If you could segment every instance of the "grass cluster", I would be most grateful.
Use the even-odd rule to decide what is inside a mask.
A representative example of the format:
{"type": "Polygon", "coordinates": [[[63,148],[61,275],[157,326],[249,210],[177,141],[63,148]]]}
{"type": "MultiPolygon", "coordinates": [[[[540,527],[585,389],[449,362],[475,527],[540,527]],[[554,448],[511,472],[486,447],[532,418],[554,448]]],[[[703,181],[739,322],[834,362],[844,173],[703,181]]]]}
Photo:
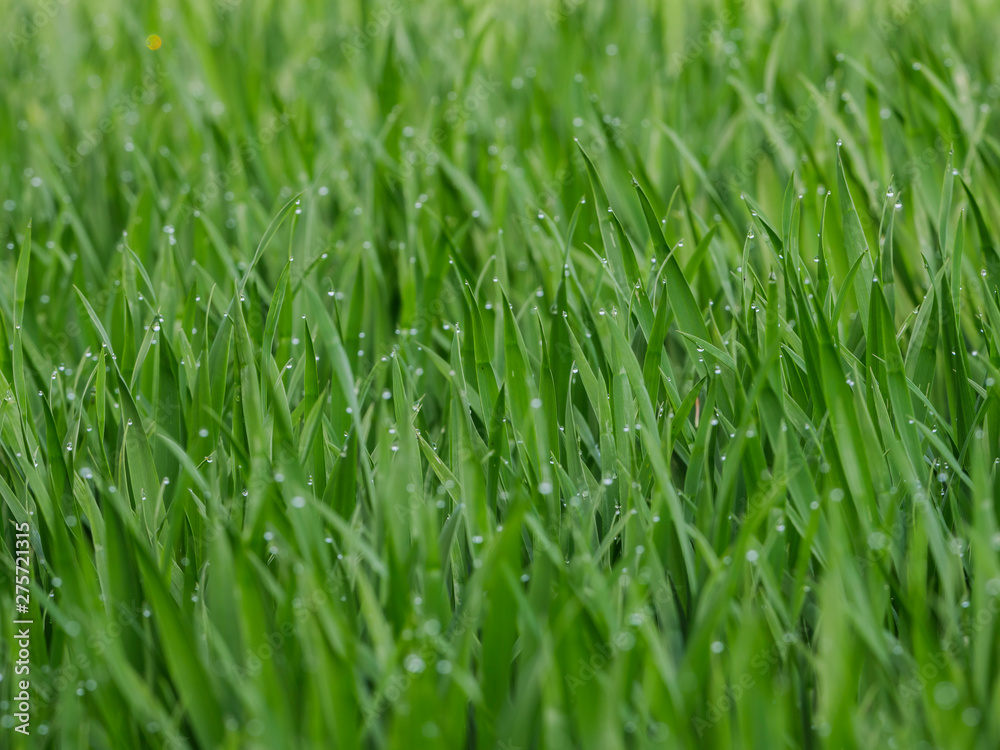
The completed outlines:
{"type": "Polygon", "coordinates": [[[1000,743],[1000,245],[1000,63],[993,26],[998,3],[568,0],[147,3],[50,0],[4,4],[0,124],[0,604],[0,746],[16,748],[474,748],[478,750],[674,748],[996,748],[1000,743]],[[17,617],[31,618],[31,736],[15,732],[17,617]],[[15,613],[15,528],[31,527],[30,610],[15,613]]]}

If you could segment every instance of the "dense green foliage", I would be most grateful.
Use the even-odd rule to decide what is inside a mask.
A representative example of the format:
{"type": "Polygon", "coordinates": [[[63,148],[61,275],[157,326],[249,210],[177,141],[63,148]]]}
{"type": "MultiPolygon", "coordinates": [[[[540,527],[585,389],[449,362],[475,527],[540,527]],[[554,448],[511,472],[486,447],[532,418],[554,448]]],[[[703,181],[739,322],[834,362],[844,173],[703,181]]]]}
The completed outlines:
{"type": "Polygon", "coordinates": [[[1000,443],[1000,162],[997,3],[656,2],[583,0],[154,3],[6,2],[0,68],[0,464],[1,746],[40,748],[824,748],[998,748],[1000,744],[1000,443]],[[15,523],[31,525],[31,737],[14,732],[15,523]]]}

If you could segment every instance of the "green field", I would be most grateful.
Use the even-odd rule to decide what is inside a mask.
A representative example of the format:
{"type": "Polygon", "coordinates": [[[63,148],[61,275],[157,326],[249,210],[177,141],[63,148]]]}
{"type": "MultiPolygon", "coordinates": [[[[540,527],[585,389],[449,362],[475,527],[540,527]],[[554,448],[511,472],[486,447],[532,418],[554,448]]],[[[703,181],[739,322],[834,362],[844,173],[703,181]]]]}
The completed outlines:
{"type": "Polygon", "coordinates": [[[0,14],[0,748],[623,750],[629,749],[996,750],[1000,743],[1000,106],[999,3],[589,0],[426,0],[422,2],[5,0],[0,14]]]}

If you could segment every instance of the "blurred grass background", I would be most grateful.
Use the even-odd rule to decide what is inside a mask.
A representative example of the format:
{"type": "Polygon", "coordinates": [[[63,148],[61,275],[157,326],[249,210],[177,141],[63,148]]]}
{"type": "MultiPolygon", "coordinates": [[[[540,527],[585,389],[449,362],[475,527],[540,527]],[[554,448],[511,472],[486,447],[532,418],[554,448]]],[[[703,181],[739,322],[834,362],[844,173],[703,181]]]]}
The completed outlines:
{"type": "MultiPolygon", "coordinates": [[[[14,578],[12,520],[34,523],[33,735],[26,743],[11,731],[12,672],[0,682],[3,742],[22,747],[995,748],[1000,740],[996,626],[1000,540],[996,528],[1000,261],[993,238],[1000,219],[996,3],[616,2],[308,2],[5,2],[0,80],[0,314],[0,464],[4,581],[14,578]]],[[[13,632],[5,615],[2,651],[10,664],[13,632]]],[[[10,613],[13,584],[0,597],[10,613]]]]}

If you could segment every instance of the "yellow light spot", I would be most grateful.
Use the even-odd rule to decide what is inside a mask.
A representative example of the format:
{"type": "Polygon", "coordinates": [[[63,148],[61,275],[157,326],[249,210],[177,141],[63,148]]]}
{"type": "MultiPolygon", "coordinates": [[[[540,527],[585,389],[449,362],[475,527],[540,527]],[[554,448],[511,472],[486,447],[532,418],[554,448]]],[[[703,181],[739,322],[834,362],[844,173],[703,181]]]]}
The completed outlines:
{"type": "Polygon", "coordinates": [[[152,50],[156,50],[160,48],[162,44],[162,40],[157,34],[153,34],[148,36],[146,42],[147,46],[152,50]]]}

